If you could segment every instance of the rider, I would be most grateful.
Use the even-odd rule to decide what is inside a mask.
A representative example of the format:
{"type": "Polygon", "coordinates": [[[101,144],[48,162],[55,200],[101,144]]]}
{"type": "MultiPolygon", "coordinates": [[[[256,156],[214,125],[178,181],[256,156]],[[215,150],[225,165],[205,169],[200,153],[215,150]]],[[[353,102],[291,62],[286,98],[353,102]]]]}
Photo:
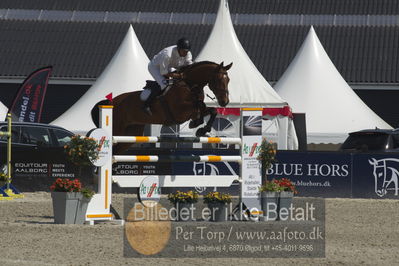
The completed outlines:
{"type": "MultiPolygon", "coordinates": [[[[183,66],[185,66],[193,63],[192,59],[192,55],[190,51],[191,47],[189,40],[183,37],[178,40],[176,45],[171,46],[165,48],[155,55],[148,65],[148,70],[155,80],[159,85],[162,92],[168,85],[168,78],[177,79],[182,79],[181,74],[172,72],[183,66]]],[[[156,93],[152,93],[145,102],[142,110],[151,116],[150,106],[153,99],[157,95],[153,95],[156,93]]]]}

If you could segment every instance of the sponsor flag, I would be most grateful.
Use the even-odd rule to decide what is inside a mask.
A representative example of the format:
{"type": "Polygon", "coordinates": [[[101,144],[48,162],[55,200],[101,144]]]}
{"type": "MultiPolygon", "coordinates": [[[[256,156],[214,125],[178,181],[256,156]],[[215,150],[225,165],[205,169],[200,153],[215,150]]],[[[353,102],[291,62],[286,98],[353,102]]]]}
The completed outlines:
{"type": "Polygon", "coordinates": [[[29,75],[24,81],[18,91],[15,97],[9,110],[11,114],[13,121],[24,122],[40,122],[43,104],[46,91],[48,83],[48,80],[52,70],[52,66],[48,66],[39,69],[29,75]]]}

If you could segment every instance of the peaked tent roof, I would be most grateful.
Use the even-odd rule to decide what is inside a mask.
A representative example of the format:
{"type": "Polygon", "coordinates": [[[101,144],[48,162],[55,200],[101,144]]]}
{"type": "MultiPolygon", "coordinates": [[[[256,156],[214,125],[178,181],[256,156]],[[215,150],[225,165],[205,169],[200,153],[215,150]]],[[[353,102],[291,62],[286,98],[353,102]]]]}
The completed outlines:
{"type": "Polygon", "coordinates": [[[345,81],[332,63],[319,40],[312,26],[306,38],[295,57],[283,75],[274,87],[281,97],[286,98],[294,113],[306,113],[306,126],[308,133],[308,142],[313,143],[325,142],[334,143],[340,143],[347,135],[350,132],[368,128],[380,128],[387,129],[391,127],[370,109],[354,92],[345,81]]]}
{"type": "Polygon", "coordinates": [[[104,100],[106,95],[113,92],[113,97],[121,94],[127,92],[138,90],[145,86],[145,79],[151,79],[147,67],[149,60],[142,47],[131,25],[130,26],[127,33],[120,46],[110,62],[96,81],[92,86],[74,105],[58,118],[51,123],[52,124],[61,126],[74,132],[86,132],[95,127],[90,114],[92,107],[101,100],[104,100]]]}
{"type": "MultiPolygon", "coordinates": [[[[219,63],[224,62],[226,65],[233,61],[233,67],[228,71],[230,79],[229,87],[230,95],[230,102],[228,107],[235,107],[244,105],[249,106],[274,106],[279,107],[287,105],[273,89],[261,74],[246,53],[238,39],[234,30],[228,6],[227,0],[220,0],[220,3],[216,20],[209,38],[196,59],[196,61],[203,61],[207,60],[219,63]]],[[[213,102],[207,98],[204,100],[209,104],[213,102]]],[[[206,94],[213,95],[208,88],[206,94]]]]}
{"type": "Polygon", "coordinates": [[[1,102],[0,103],[0,121],[2,121],[6,120],[7,117],[8,107],[6,106],[1,102]]]}

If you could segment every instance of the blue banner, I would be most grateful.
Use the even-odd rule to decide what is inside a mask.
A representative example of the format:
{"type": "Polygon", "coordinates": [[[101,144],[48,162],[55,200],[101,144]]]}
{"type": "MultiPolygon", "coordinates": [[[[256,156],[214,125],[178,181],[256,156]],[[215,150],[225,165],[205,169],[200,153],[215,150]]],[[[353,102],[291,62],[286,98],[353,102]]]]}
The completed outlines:
{"type": "MultiPolygon", "coordinates": [[[[276,161],[266,173],[266,178],[273,179],[290,178],[294,183],[298,191],[298,196],[311,197],[372,198],[394,198],[399,199],[399,153],[389,153],[383,154],[369,153],[317,152],[277,151],[276,161]]],[[[172,164],[172,175],[195,175],[199,178],[203,175],[240,175],[239,163],[215,162],[176,162],[172,164]]],[[[198,155],[239,155],[239,150],[176,150],[172,153],[179,155],[187,155],[188,153],[198,155]]],[[[202,193],[216,190],[230,193],[238,196],[240,192],[239,182],[228,188],[175,188],[180,190],[195,189],[202,193]]]]}
{"type": "Polygon", "coordinates": [[[306,152],[284,151],[278,151],[276,157],[276,161],[270,169],[265,173],[269,180],[274,179],[288,178],[293,181],[297,188],[298,192],[298,196],[331,197],[351,197],[351,174],[352,170],[351,159],[351,154],[347,153],[325,152],[306,152]]]}
{"type": "Polygon", "coordinates": [[[390,198],[399,199],[399,154],[395,153],[387,153],[383,154],[353,154],[353,168],[352,191],[353,197],[368,198],[390,198]]]}

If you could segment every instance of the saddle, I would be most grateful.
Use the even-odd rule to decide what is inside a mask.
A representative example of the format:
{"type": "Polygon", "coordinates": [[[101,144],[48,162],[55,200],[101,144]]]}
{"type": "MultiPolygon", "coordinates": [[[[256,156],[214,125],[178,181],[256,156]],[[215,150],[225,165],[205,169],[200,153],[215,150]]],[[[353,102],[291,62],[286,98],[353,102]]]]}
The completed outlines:
{"type": "Polygon", "coordinates": [[[143,101],[146,101],[151,95],[151,97],[155,97],[161,94],[161,88],[157,82],[152,80],[146,80],[146,84],[143,89],[143,90],[140,95],[140,99],[143,101]]]}
{"type": "Polygon", "coordinates": [[[181,80],[173,79],[167,79],[165,81],[168,86],[162,91],[160,86],[156,81],[150,80],[146,80],[146,84],[143,88],[143,90],[140,95],[140,99],[143,101],[145,101],[150,97],[154,98],[165,94],[171,87],[172,85],[181,80]]]}
{"type": "Polygon", "coordinates": [[[160,86],[159,85],[156,81],[148,80],[147,79],[146,84],[146,85],[143,89],[143,90],[140,94],[140,98],[144,103],[145,101],[144,109],[147,103],[148,107],[153,99],[154,99],[158,97],[161,104],[167,116],[167,124],[175,124],[177,123],[168,105],[163,96],[170,87],[169,85],[164,91],[162,91],[160,86]]]}
{"type": "Polygon", "coordinates": [[[144,89],[157,90],[161,90],[160,86],[159,85],[156,81],[150,80],[146,80],[146,84],[144,88],[142,89],[146,90],[144,89]]]}

